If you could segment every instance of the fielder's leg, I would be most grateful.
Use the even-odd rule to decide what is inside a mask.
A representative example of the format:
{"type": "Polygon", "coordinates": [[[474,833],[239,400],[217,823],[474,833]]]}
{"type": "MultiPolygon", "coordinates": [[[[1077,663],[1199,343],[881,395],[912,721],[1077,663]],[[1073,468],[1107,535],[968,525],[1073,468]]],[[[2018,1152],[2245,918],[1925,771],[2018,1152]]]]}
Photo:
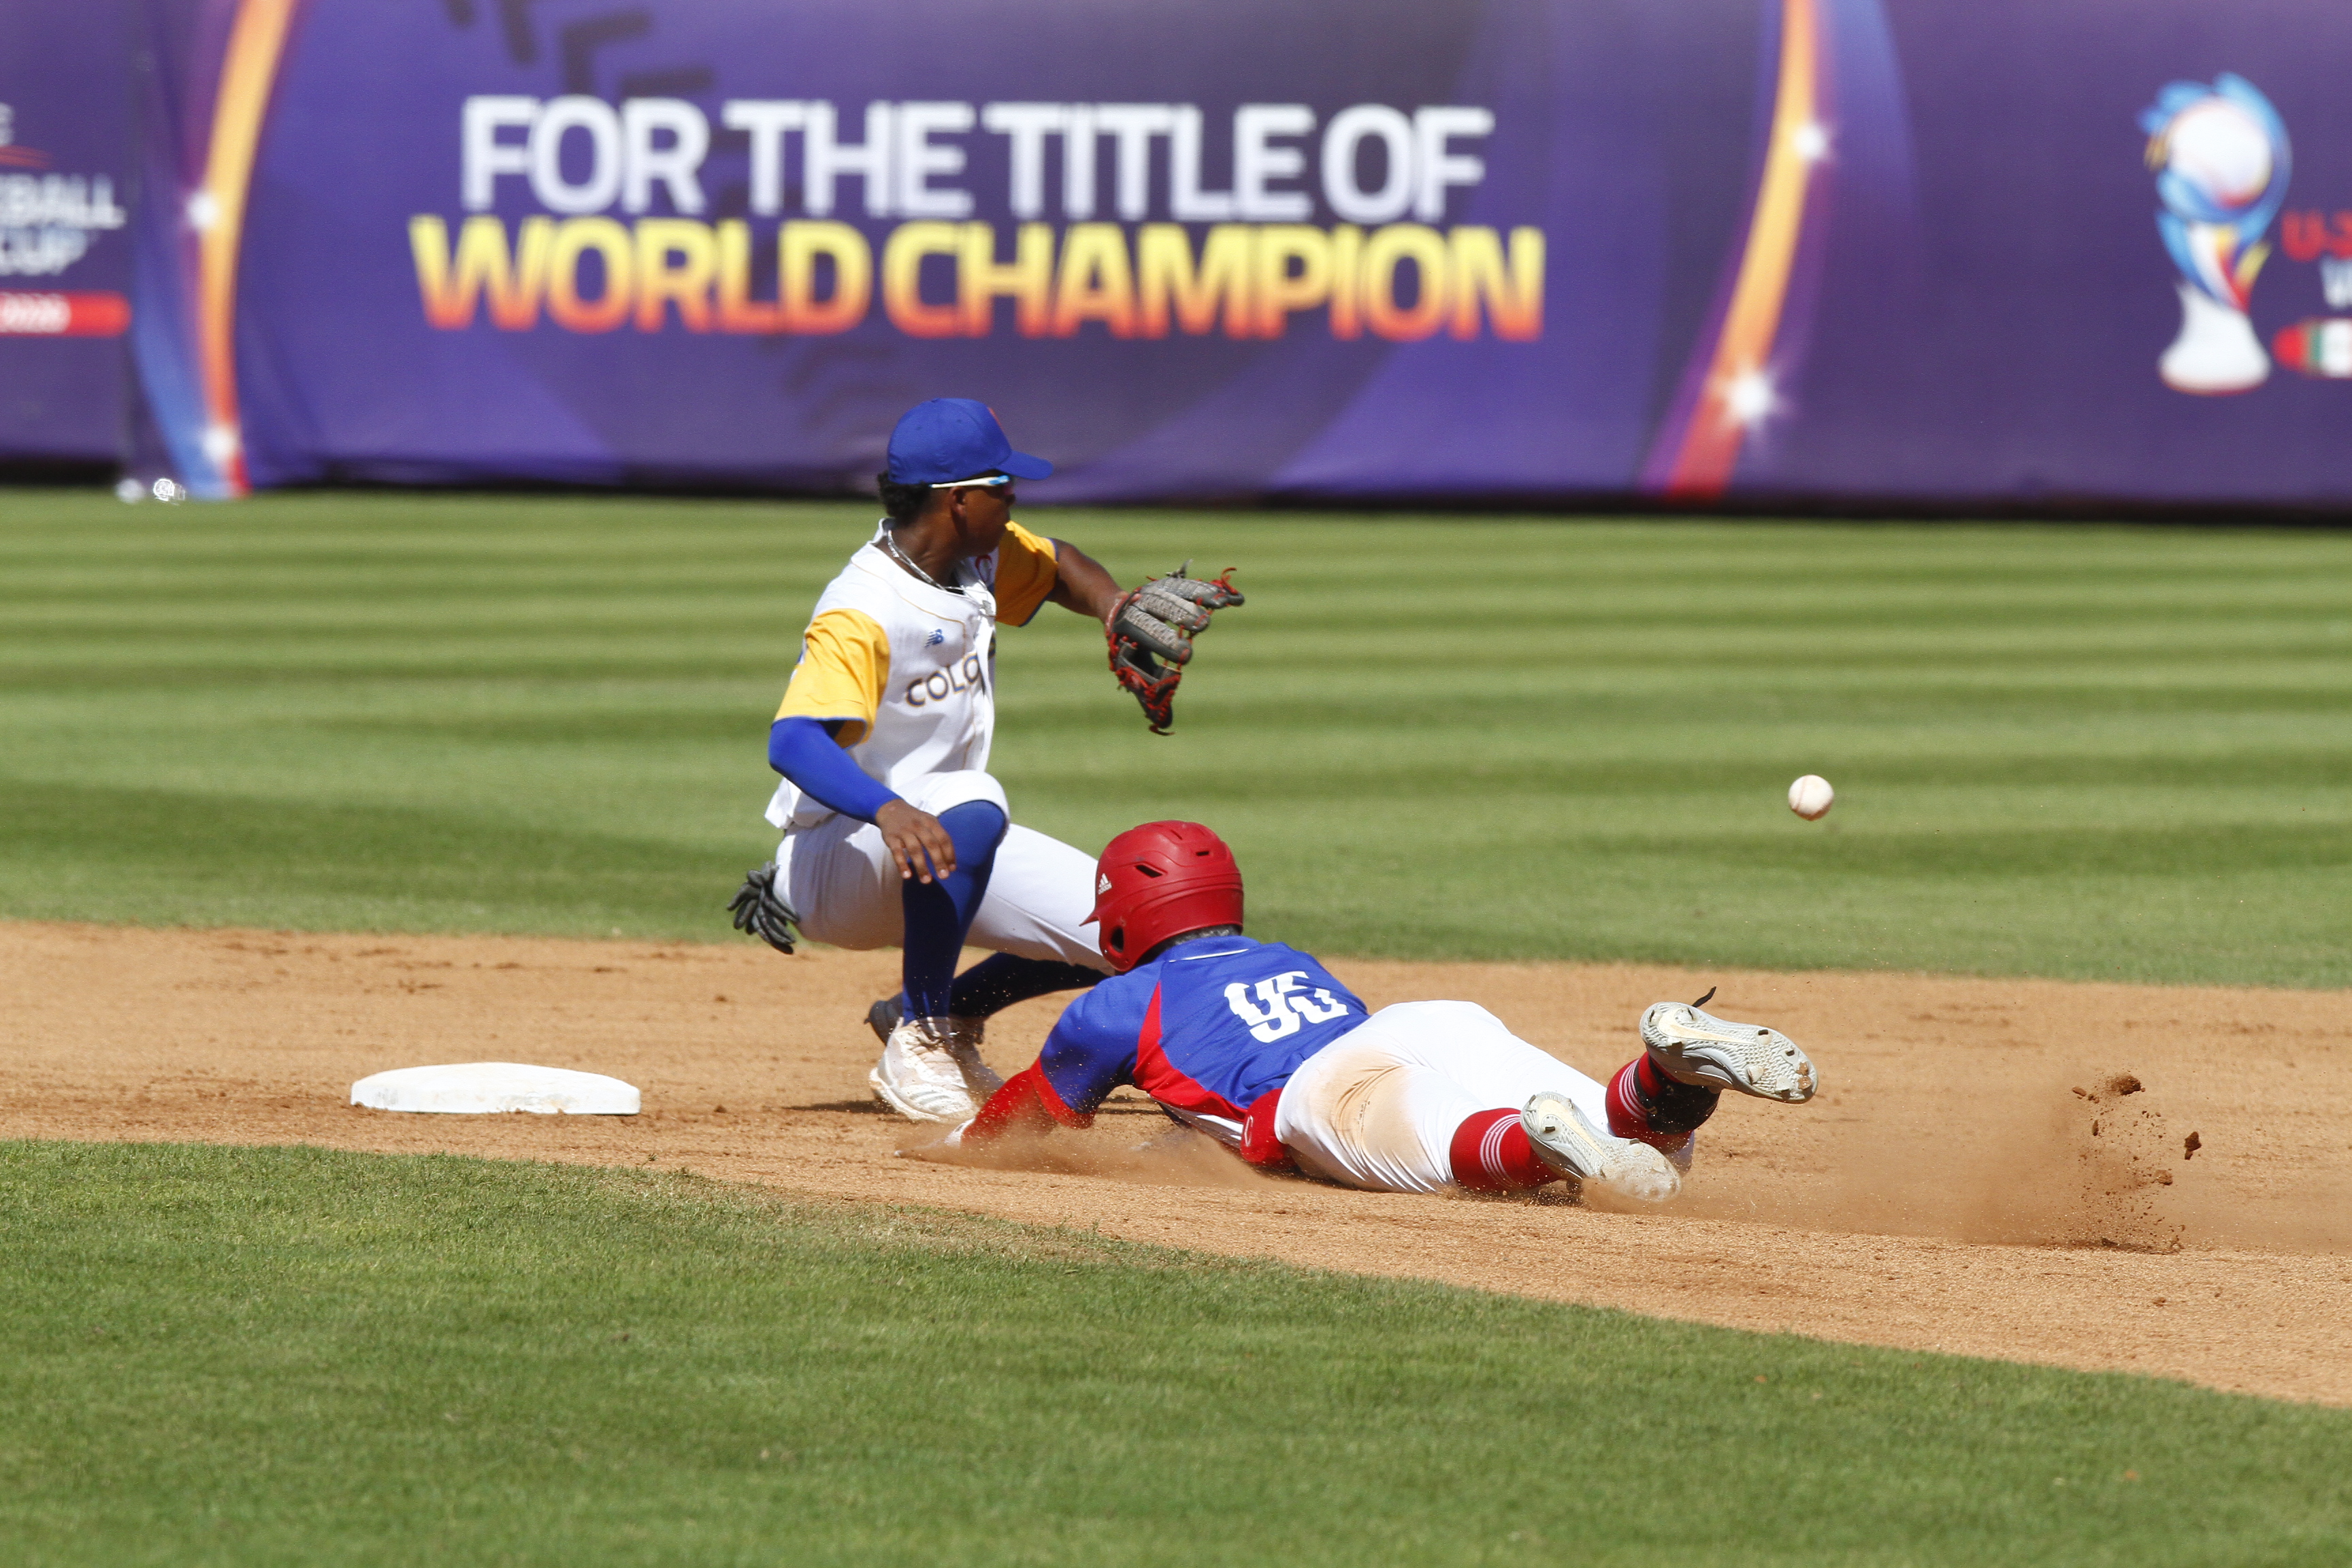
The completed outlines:
{"type": "MultiPolygon", "coordinates": [[[[1094,859],[1046,835],[1013,824],[997,847],[988,888],[964,940],[994,953],[956,978],[947,1005],[961,1032],[978,1044],[986,1019],[1008,1005],[1040,995],[1090,986],[1108,972],[1087,918],[1093,907],[1094,859]]],[[[868,1025],[883,1038],[910,1012],[908,995],[878,999],[868,1011],[868,1025]]]]}
{"type": "Polygon", "coordinates": [[[957,847],[957,872],[929,885],[902,879],[876,826],[840,816],[787,834],[779,850],[775,890],[803,917],[797,923],[810,940],[859,951],[896,945],[907,951],[901,975],[914,993],[915,1010],[904,1009],[885,1032],[884,1050],[868,1079],[877,1095],[900,1112],[919,1120],[960,1121],[971,1116],[997,1082],[979,1058],[976,1036],[967,1038],[948,1024],[953,965],[985,900],[1008,826],[1003,787],[983,771],[968,770],[931,776],[908,795],[911,804],[940,817],[957,847]]]}
{"type": "Polygon", "coordinates": [[[954,870],[928,882],[911,878],[901,882],[905,1016],[886,1038],[882,1057],[869,1074],[869,1084],[882,1100],[913,1120],[959,1121],[970,1117],[1003,1080],[980,1058],[977,1039],[957,1029],[950,1015],[954,967],[991,879],[996,851],[1007,827],[1006,815],[993,801],[975,800],[951,805],[938,817],[954,847],[954,870]]]}
{"type": "Polygon", "coordinates": [[[898,873],[877,826],[837,816],[816,826],[787,832],[778,848],[774,892],[801,915],[797,923],[803,934],[814,942],[857,952],[898,945],[904,930],[898,873]]]}
{"type": "Polygon", "coordinates": [[[1045,835],[1015,824],[1009,827],[996,857],[996,870],[972,926],[971,942],[992,952],[1108,973],[1110,966],[1100,955],[1096,928],[1087,921],[1093,908],[1096,858],[1045,835]]]}
{"type": "MultiPolygon", "coordinates": [[[[956,976],[950,992],[949,1016],[960,1024],[979,1031],[993,1015],[1020,1002],[1062,991],[1088,988],[1104,977],[1101,970],[1054,960],[1031,958],[1011,953],[994,953],[956,976]]],[[[878,1037],[884,1038],[908,1014],[905,992],[876,1001],[866,1018],[878,1037]]]]}
{"type": "Polygon", "coordinates": [[[902,980],[910,1017],[940,1019],[950,1016],[954,967],[991,879],[997,850],[1008,825],[1004,813],[989,802],[967,802],[944,811],[940,819],[954,847],[955,870],[929,882],[909,879],[900,888],[904,927],[902,980]]]}

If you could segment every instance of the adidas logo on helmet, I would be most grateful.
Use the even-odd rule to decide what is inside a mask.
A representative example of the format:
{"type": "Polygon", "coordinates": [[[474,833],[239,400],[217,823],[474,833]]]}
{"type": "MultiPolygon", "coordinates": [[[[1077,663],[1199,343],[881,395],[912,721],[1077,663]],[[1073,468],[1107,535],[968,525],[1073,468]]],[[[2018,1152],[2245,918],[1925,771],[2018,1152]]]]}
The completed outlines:
{"type": "Polygon", "coordinates": [[[1096,907],[1087,921],[1098,924],[1098,947],[1116,973],[1126,973],[1155,948],[1184,933],[1222,926],[1240,927],[1243,922],[1243,879],[1229,847],[1208,827],[1195,823],[1167,821],[1144,825],[1116,837],[1099,859],[1096,907]]]}

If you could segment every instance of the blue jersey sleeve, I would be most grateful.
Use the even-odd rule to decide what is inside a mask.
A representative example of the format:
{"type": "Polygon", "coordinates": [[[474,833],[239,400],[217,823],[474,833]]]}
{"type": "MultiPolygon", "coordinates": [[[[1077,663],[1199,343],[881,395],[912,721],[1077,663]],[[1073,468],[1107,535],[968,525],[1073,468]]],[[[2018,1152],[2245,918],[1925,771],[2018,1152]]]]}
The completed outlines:
{"type": "Polygon", "coordinates": [[[832,810],[872,823],[881,806],[898,797],[889,788],[866,775],[819,720],[803,716],[777,719],[771,729],[770,759],[772,766],[803,792],[832,810]]]}
{"type": "Polygon", "coordinates": [[[1116,1088],[1132,1082],[1143,1023],[1157,984],[1156,973],[1130,972],[1101,982],[1068,1005],[1040,1051],[1039,1068],[1066,1109],[1082,1116],[1090,1115],[1116,1088]]]}

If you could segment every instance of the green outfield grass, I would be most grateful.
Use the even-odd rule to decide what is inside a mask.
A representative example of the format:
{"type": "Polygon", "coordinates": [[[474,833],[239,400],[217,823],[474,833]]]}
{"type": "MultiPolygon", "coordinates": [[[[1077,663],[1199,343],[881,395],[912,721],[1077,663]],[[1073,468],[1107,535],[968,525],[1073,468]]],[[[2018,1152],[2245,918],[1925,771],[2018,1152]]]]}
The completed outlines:
{"type": "Polygon", "coordinates": [[[1355,1279],[923,1212],[796,1205],[704,1181],[459,1160],[268,1149],[0,1143],[0,1552],[12,1565],[1030,1563],[1886,1565],[2062,1564],[2068,1568],[2332,1563],[2352,1554],[2352,1413],[2281,1405],[2136,1377],[2070,1373],[1720,1331],[1410,1283],[1355,1279]]]}
{"type": "MultiPolygon", "coordinates": [[[[1162,815],[1206,819],[1234,841],[1250,877],[1254,926],[1337,954],[1632,959],[2334,986],[2352,982],[2352,535],[2335,532],[1040,511],[1031,518],[1134,577],[1192,556],[1208,570],[1236,563],[1251,601],[1205,638],[1171,739],[1153,739],[1104,672],[1098,637],[1057,609],[1003,638],[996,768],[1021,819],[1092,850],[1120,827],[1162,815]],[[1842,797],[1825,823],[1803,825],[1781,805],[1790,778],[1827,774],[1842,797]]],[[[746,866],[766,857],[764,735],[815,592],[866,531],[871,507],[595,498],[291,494],[226,507],[125,507],[100,494],[0,490],[0,914],[118,921],[728,937],[719,906],[746,866]]]]}

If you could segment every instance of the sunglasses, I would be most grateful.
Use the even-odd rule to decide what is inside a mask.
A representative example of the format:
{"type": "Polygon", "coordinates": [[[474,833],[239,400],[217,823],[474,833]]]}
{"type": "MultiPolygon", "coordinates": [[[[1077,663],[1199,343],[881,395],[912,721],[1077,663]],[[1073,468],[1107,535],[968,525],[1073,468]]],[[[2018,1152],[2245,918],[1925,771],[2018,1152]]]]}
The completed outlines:
{"type": "Polygon", "coordinates": [[[929,487],[938,491],[978,488],[1001,489],[1003,500],[1009,506],[1014,504],[1016,497],[1013,488],[1014,481],[1012,475],[999,474],[953,482],[935,483],[929,487]]]}

